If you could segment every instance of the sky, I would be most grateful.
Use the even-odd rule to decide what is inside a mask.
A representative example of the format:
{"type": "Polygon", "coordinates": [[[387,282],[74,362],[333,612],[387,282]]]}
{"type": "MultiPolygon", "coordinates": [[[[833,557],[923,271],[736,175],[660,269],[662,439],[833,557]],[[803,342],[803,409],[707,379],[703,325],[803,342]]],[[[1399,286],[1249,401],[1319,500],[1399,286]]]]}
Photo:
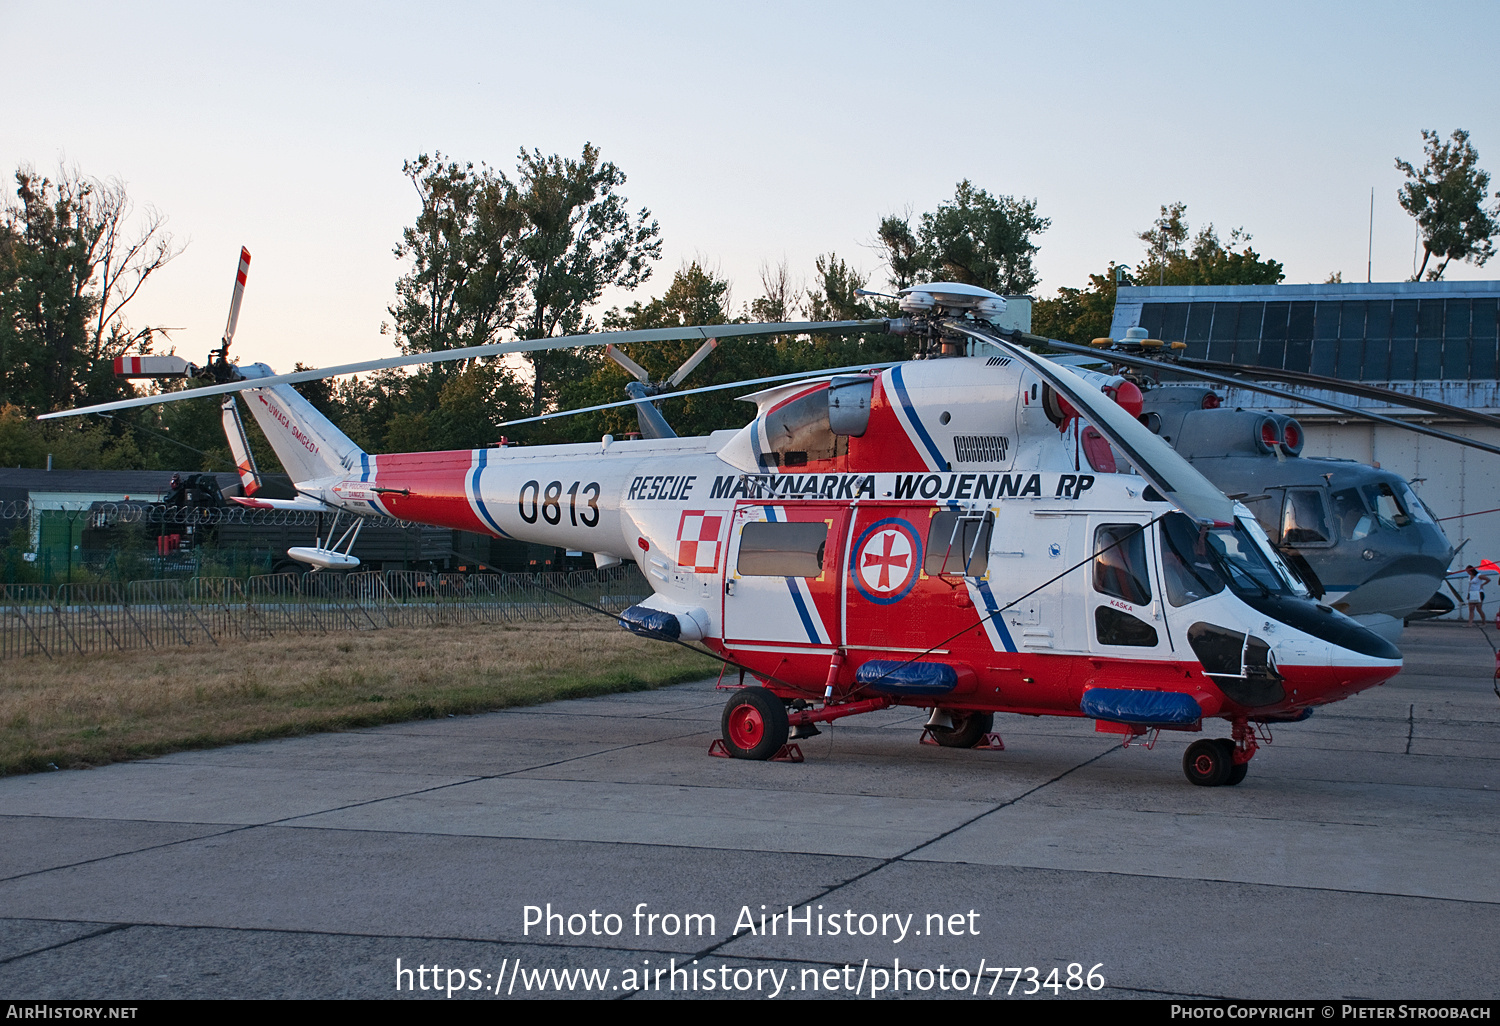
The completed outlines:
{"type": "MultiPolygon", "coordinates": [[[[660,222],[665,255],[640,291],[605,295],[602,308],[660,295],[684,261],[698,260],[732,281],[735,306],[757,297],[761,265],[786,260],[795,276],[810,279],[817,255],[833,251],[883,286],[885,272],[871,243],[883,215],[935,210],[964,178],[992,193],[1030,198],[1052,225],[1039,239],[1040,297],[1143,254],[1138,238],[1168,202],[1185,201],[1191,226],[1244,227],[1258,253],[1284,262],[1287,282],[1363,281],[1372,237],[1374,281],[1408,279],[1413,269],[1414,225],[1395,200],[1403,179],[1394,158],[1422,163],[1421,130],[1468,129],[1482,166],[1500,172],[1500,4],[1486,3],[880,3],[319,3],[227,5],[0,0],[0,168],[68,169],[123,182],[139,208],[156,207],[186,250],[149,281],[125,313],[132,326],[167,325],[179,352],[198,361],[222,334],[240,245],[254,256],[233,352],[284,370],[394,355],[391,337],[380,332],[403,266],[391,252],[420,206],[402,162],[432,152],[513,173],[521,149],[576,157],[590,141],[628,176],[621,193],[660,222]]],[[[1448,279],[1491,278],[1490,269],[1453,264],[1448,279]]]]}

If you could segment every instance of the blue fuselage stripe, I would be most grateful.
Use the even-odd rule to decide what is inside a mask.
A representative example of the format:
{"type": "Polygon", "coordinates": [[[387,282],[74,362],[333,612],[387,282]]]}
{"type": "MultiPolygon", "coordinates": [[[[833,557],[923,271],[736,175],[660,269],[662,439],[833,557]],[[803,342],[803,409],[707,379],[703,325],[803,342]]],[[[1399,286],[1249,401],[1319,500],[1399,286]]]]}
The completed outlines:
{"type": "Polygon", "coordinates": [[[998,611],[997,604],[987,581],[977,581],[978,587],[986,606],[986,612],[995,626],[1006,651],[1016,653],[1017,649],[1002,616],[998,611]]]}
{"type": "Polygon", "coordinates": [[[498,524],[485,506],[480,489],[480,479],[487,462],[487,452],[483,450],[476,450],[477,461],[470,475],[470,490],[474,504],[486,526],[499,535],[504,535],[498,524]]]}
{"type": "MultiPolygon", "coordinates": [[[[801,619],[810,643],[818,644],[820,640],[813,620],[802,596],[796,584],[796,578],[784,578],[789,590],[796,609],[801,619]]],[[[768,522],[777,522],[773,507],[766,506],[765,510],[768,522]]]]}
{"type": "Polygon", "coordinates": [[[907,417],[935,463],[934,469],[940,472],[947,470],[947,463],[938,447],[921,422],[911,402],[905,386],[899,365],[891,370],[891,378],[896,390],[897,396],[907,417]]]}

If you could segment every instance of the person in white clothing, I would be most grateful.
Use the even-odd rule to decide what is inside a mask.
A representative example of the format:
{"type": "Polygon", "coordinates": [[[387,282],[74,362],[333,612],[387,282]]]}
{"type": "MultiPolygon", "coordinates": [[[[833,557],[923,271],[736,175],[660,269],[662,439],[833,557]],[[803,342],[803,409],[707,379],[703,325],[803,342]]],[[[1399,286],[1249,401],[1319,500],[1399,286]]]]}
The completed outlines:
{"type": "Polygon", "coordinates": [[[1484,595],[1484,588],[1490,579],[1488,574],[1480,574],[1474,565],[1469,565],[1465,568],[1469,576],[1469,581],[1466,599],[1468,607],[1468,625],[1474,625],[1477,614],[1479,623],[1482,627],[1485,618],[1483,609],[1484,595]]]}

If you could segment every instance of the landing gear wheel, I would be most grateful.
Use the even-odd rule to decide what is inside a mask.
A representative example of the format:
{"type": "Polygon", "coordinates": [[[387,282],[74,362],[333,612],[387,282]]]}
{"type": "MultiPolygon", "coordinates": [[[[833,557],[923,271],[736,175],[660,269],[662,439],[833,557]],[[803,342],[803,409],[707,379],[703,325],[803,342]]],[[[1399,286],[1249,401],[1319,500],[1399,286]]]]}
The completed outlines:
{"type": "Polygon", "coordinates": [[[1225,738],[1217,739],[1218,744],[1224,749],[1225,756],[1228,761],[1229,769],[1223,781],[1223,785],[1230,786],[1236,785],[1244,780],[1248,770],[1248,763],[1235,764],[1234,757],[1238,745],[1232,740],[1225,738]]]}
{"type": "Polygon", "coordinates": [[[949,730],[934,728],[930,732],[940,746],[954,748],[971,748],[980,743],[993,728],[993,714],[989,712],[970,712],[966,713],[951,713],[955,727],[949,730]]]}
{"type": "Polygon", "coordinates": [[[759,760],[771,759],[787,742],[789,727],[786,707],[782,700],[764,687],[752,686],[738,691],[725,706],[721,719],[722,736],[729,753],[735,758],[759,760]]]}
{"type": "Polygon", "coordinates": [[[1185,774],[1191,783],[1200,786],[1218,786],[1226,782],[1232,767],[1232,749],[1219,739],[1202,739],[1191,744],[1184,755],[1183,766],[1185,774]]]}

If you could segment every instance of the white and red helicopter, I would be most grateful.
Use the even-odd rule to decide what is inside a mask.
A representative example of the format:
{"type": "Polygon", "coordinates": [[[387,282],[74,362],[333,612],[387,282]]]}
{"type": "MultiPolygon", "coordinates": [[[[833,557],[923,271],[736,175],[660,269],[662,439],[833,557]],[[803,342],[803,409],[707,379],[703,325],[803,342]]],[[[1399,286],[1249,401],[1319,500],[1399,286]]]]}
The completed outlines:
{"type": "MultiPolygon", "coordinates": [[[[1309,596],[1245,506],[1230,500],[1137,419],[1139,393],[1101,391],[1096,382],[1013,343],[1014,332],[997,326],[1006,300],[972,285],[933,283],[902,290],[900,319],[824,324],[746,324],[619,332],[505,343],[286,374],[226,361],[250,255],[243,253],[224,345],[202,370],[176,357],[127,357],[119,369],[134,376],[206,376],[216,385],[45,415],[66,416],[223,394],[226,429],[245,474],[248,457],[232,393],[241,392],[300,494],[295,500],[243,499],[249,505],[373,514],[591,552],[601,568],[635,560],[655,593],[620,616],[620,625],[649,637],[702,644],[761,683],[733,691],[723,713],[720,753],[746,759],[801,758],[792,741],[818,733],[817,724],[898,705],[930,709],[925,737],[947,747],[1000,747],[991,724],[995,712],[1094,718],[1098,730],[1134,737],[1159,730],[1201,731],[1204,721],[1226,720],[1230,737],[1195,741],[1183,757],[1187,779],[1204,786],[1240,783],[1269,723],[1292,721],[1394,676],[1403,664],[1395,646],[1309,596]],[[391,367],[585,345],[871,329],[916,335],[927,359],[799,377],[753,393],[757,416],[745,427],[695,438],[655,437],[576,444],[376,455],[363,451],[290,386],[300,381],[391,367]],[[1109,444],[1125,472],[1096,472],[1078,454],[1085,424],[1109,444]]],[[[358,565],[330,532],[328,543],[290,554],[324,568],[358,565]]]]}

